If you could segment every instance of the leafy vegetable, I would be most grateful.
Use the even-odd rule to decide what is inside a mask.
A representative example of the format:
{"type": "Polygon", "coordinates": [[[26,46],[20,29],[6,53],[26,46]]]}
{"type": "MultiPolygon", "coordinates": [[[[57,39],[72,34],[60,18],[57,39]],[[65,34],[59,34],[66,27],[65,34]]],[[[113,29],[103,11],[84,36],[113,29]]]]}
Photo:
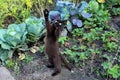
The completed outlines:
{"type": "MultiPolygon", "coordinates": [[[[33,17],[26,19],[25,23],[17,24],[10,24],[8,27],[8,29],[0,29],[0,46],[1,44],[0,51],[0,59],[4,62],[6,59],[11,58],[12,58],[12,56],[14,52],[16,49],[19,50],[23,50],[23,48],[26,49],[28,48],[26,44],[26,42],[28,39],[31,40],[35,39],[34,40],[36,41],[41,35],[45,33],[44,20],[42,17],[39,19],[36,18],[36,17],[33,17]],[[29,38],[30,36],[32,38],[29,38]]],[[[19,55],[20,60],[24,59],[26,57],[22,54],[20,55],[19,53],[20,57],[19,55]]],[[[28,42],[29,43],[31,41],[28,41],[28,42]]]]}
{"type": "Polygon", "coordinates": [[[11,47],[12,48],[17,47],[18,44],[25,42],[27,32],[26,29],[26,24],[24,23],[20,24],[16,25],[18,24],[12,24],[8,26],[8,29],[1,29],[0,32],[1,32],[0,37],[0,43],[2,48],[5,49],[9,49],[9,51],[11,47]]]}
{"type": "MultiPolygon", "coordinates": [[[[52,11],[49,12],[51,13],[55,13],[51,15],[57,16],[56,15],[59,13],[60,13],[60,19],[63,20],[68,20],[69,21],[69,25],[67,23],[67,29],[68,27],[69,29],[68,25],[69,27],[71,25],[70,22],[71,20],[74,26],[75,25],[79,27],[83,26],[82,25],[82,20],[79,20],[77,17],[79,15],[81,15],[85,18],[89,18],[93,15],[86,12],[82,12],[88,7],[88,3],[84,1],[83,1],[76,6],[75,5],[74,3],[66,1],[57,1],[56,5],[55,10],[54,12],[52,11]],[[76,17],[76,20],[75,18],[69,18],[71,17],[76,17]],[[56,12],[57,11],[59,12],[56,12]]],[[[53,20],[53,17],[52,17],[49,18],[53,20]]],[[[54,19],[55,18],[57,17],[54,17],[54,19]]]]}
{"type": "Polygon", "coordinates": [[[73,25],[77,25],[79,27],[83,26],[82,25],[82,21],[78,19],[73,19],[72,21],[73,25]]]}
{"type": "Polygon", "coordinates": [[[67,27],[68,31],[72,31],[72,25],[69,20],[68,22],[67,20],[67,27]]]}
{"type": "Polygon", "coordinates": [[[81,13],[84,9],[88,7],[88,3],[84,1],[80,2],[82,3],[81,7],[79,9],[79,13],[81,13]]]}
{"type": "Polygon", "coordinates": [[[56,11],[50,11],[49,16],[50,21],[52,21],[60,19],[60,12],[56,11]]]}
{"type": "Polygon", "coordinates": [[[6,34],[6,29],[0,29],[0,43],[1,45],[2,41],[6,41],[4,39],[4,34],[6,34]]]}
{"type": "Polygon", "coordinates": [[[67,1],[57,1],[56,6],[56,8],[63,7],[67,7],[65,6],[71,7],[75,7],[75,4],[71,2],[67,1]]]}
{"type": "Polygon", "coordinates": [[[4,61],[8,58],[8,50],[0,49],[0,58],[3,62],[4,61]]]}
{"type": "Polygon", "coordinates": [[[85,18],[89,18],[93,15],[85,12],[82,12],[81,15],[85,18]]]}
{"type": "Polygon", "coordinates": [[[24,23],[20,24],[16,25],[18,24],[13,24],[9,25],[6,33],[4,36],[5,42],[12,47],[15,47],[19,44],[25,42],[26,35],[27,33],[26,28],[26,24],[24,23]]]}
{"type": "Polygon", "coordinates": [[[28,34],[32,34],[36,36],[40,36],[42,31],[45,27],[44,26],[44,19],[42,18],[38,19],[35,17],[31,17],[27,19],[26,18],[25,22],[27,26],[27,28],[28,34]]]}

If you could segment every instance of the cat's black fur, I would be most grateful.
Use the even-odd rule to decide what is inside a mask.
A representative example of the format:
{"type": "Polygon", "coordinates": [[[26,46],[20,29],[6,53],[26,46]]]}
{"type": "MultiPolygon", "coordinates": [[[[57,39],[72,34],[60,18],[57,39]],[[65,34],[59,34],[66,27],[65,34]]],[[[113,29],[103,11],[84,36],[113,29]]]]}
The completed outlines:
{"type": "Polygon", "coordinates": [[[46,33],[45,48],[45,52],[48,56],[49,64],[46,66],[50,68],[55,68],[54,73],[53,71],[52,76],[54,76],[60,73],[61,71],[61,64],[64,63],[65,67],[69,69],[70,71],[71,69],[71,68],[69,64],[65,61],[64,57],[60,54],[58,44],[58,39],[61,32],[65,24],[65,22],[60,20],[57,20],[52,23],[51,24],[48,18],[49,12],[46,8],[44,11],[44,15],[46,27],[47,32],[46,33]]]}

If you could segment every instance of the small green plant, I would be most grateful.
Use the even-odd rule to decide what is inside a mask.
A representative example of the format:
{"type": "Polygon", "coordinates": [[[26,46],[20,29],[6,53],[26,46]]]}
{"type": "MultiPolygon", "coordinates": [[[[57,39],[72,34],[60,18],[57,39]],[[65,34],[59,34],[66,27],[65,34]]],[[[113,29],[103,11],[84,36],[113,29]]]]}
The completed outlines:
{"type": "Polygon", "coordinates": [[[104,44],[103,43],[103,48],[104,50],[108,50],[109,52],[113,52],[117,51],[118,47],[118,41],[114,38],[115,36],[116,38],[117,34],[115,31],[114,33],[109,31],[104,31],[106,32],[102,34],[102,37],[101,37],[104,44]]]}
{"type": "Polygon", "coordinates": [[[5,61],[7,67],[13,67],[14,65],[14,61],[11,59],[7,60],[6,59],[6,63],[5,61]]]}
{"type": "Polygon", "coordinates": [[[16,63],[15,61],[14,66],[14,70],[18,75],[20,72],[20,67],[17,61],[16,63]]]}
{"type": "Polygon", "coordinates": [[[77,28],[72,31],[73,36],[80,37],[83,35],[84,29],[85,28],[77,28]]]}
{"type": "Polygon", "coordinates": [[[109,42],[108,41],[107,46],[109,52],[113,52],[117,50],[118,48],[118,44],[114,42],[109,42]]]}
{"type": "Polygon", "coordinates": [[[120,68],[117,64],[113,66],[112,67],[112,63],[110,62],[103,62],[102,65],[104,70],[106,70],[107,74],[103,74],[106,75],[110,75],[114,78],[116,78],[120,77],[120,68]]]}
{"type": "Polygon", "coordinates": [[[73,59],[73,61],[78,62],[78,59],[74,58],[77,56],[75,55],[79,53],[78,52],[74,52],[70,49],[66,48],[62,53],[63,54],[65,54],[69,56],[69,58],[73,59]]]}
{"type": "Polygon", "coordinates": [[[112,64],[113,63],[109,62],[106,61],[101,64],[101,65],[105,71],[106,72],[102,72],[105,74],[102,75],[107,75],[108,77],[108,73],[107,72],[110,66],[112,66],[112,64]]]}
{"type": "Polygon", "coordinates": [[[87,48],[87,46],[83,45],[80,46],[81,51],[85,51],[87,48]]]}
{"type": "Polygon", "coordinates": [[[112,15],[118,16],[116,15],[120,15],[120,8],[114,8],[113,6],[112,11],[113,12],[112,15]]]}
{"type": "Polygon", "coordinates": [[[104,3],[105,8],[109,10],[112,15],[119,15],[120,14],[120,10],[119,5],[120,7],[120,1],[118,0],[106,0],[105,5],[104,3]]]}
{"type": "Polygon", "coordinates": [[[75,54],[73,54],[73,53],[70,49],[66,48],[63,53],[63,54],[67,54],[68,55],[72,58],[76,57],[75,56],[75,54]]]}
{"type": "Polygon", "coordinates": [[[104,62],[102,63],[103,69],[107,70],[105,69],[108,69],[111,65],[112,67],[112,63],[108,62],[104,62]]]}
{"type": "Polygon", "coordinates": [[[40,52],[43,53],[45,48],[45,46],[44,45],[40,45],[39,49],[40,47],[40,52]]]}
{"type": "MultiPolygon", "coordinates": [[[[89,7],[86,9],[84,10],[90,12],[93,14],[91,18],[87,19],[87,24],[89,24],[89,26],[96,27],[94,26],[105,28],[109,27],[107,25],[106,27],[106,22],[107,24],[110,19],[110,12],[109,14],[108,10],[105,9],[104,5],[100,4],[97,4],[99,3],[95,1],[97,0],[91,0],[89,3],[89,7]],[[97,7],[91,7],[95,5],[97,7]],[[92,24],[94,25],[91,25],[92,24]]],[[[85,23],[86,25],[86,20],[85,23]]]]}
{"type": "Polygon", "coordinates": [[[28,55],[30,54],[25,54],[25,59],[23,59],[23,62],[27,63],[31,62],[34,58],[35,57],[28,55]]]}
{"type": "Polygon", "coordinates": [[[80,50],[80,46],[74,45],[71,47],[71,50],[75,51],[79,51],[80,50]]]}
{"type": "Polygon", "coordinates": [[[96,41],[100,39],[100,34],[102,30],[102,28],[97,28],[93,29],[90,29],[90,32],[86,33],[83,34],[83,39],[84,37],[87,41],[87,45],[91,45],[92,44],[96,41]]]}
{"type": "Polygon", "coordinates": [[[80,52],[79,59],[82,60],[88,59],[86,52],[80,52]]]}
{"type": "Polygon", "coordinates": [[[116,65],[114,65],[114,66],[108,69],[108,74],[112,75],[113,78],[117,78],[120,77],[120,66],[116,65]]]}
{"type": "MultiPolygon", "coordinates": [[[[87,51],[81,52],[77,51],[80,50],[80,46],[79,48],[75,48],[75,50],[72,46],[72,48],[68,49],[70,48],[66,48],[62,53],[68,55],[69,57],[70,58],[76,63],[80,62],[79,61],[88,59],[89,57],[88,58],[89,52],[87,51]]],[[[78,65],[79,65],[79,64],[78,63],[78,65]]]]}
{"type": "Polygon", "coordinates": [[[67,37],[66,36],[62,36],[59,38],[59,42],[62,44],[64,44],[67,39],[67,37]]]}

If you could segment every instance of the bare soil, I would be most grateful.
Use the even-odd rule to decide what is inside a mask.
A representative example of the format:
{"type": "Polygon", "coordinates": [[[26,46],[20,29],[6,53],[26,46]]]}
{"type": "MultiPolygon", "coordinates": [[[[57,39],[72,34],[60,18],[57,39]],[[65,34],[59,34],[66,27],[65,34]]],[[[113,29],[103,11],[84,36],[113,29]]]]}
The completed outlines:
{"type": "Polygon", "coordinates": [[[62,70],[60,74],[54,77],[51,76],[51,75],[53,71],[53,69],[47,68],[45,65],[47,64],[47,60],[45,56],[41,56],[40,53],[35,53],[37,54],[31,54],[36,57],[35,58],[35,59],[29,63],[24,63],[22,62],[20,63],[21,67],[20,65],[20,69],[19,73],[16,72],[12,70],[10,70],[12,74],[16,80],[94,80],[94,78],[91,74],[91,76],[84,75],[84,72],[79,68],[77,68],[73,67],[73,71],[74,71],[73,73],[68,70],[62,66],[62,70]]]}

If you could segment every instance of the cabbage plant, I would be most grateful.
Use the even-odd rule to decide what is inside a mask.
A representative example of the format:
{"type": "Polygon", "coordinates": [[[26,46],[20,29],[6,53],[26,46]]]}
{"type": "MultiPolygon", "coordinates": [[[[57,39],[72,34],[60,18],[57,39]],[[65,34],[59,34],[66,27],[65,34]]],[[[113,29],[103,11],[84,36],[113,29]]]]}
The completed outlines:
{"type": "Polygon", "coordinates": [[[49,20],[53,20],[58,16],[59,17],[60,16],[60,19],[63,20],[68,20],[67,24],[67,28],[70,32],[72,29],[71,25],[77,26],[78,27],[82,27],[82,20],[79,19],[79,16],[83,16],[82,17],[87,19],[91,17],[93,15],[91,14],[84,10],[89,7],[88,3],[84,1],[83,0],[80,4],[79,2],[78,5],[74,5],[76,4],[68,1],[57,1],[56,4],[55,9],[49,13],[53,13],[48,16],[53,16],[49,18],[51,19],[49,20]],[[56,13],[60,14],[60,15],[56,15],[56,13]]]}
{"type": "Polygon", "coordinates": [[[0,29],[0,61],[1,59],[4,63],[8,58],[12,58],[12,56],[15,50],[27,50],[28,46],[27,48],[27,43],[33,42],[37,41],[40,37],[41,36],[45,33],[45,27],[44,18],[40,17],[42,18],[39,19],[35,17],[31,17],[27,19],[26,18],[25,23],[17,24],[10,24],[7,29],[0,29]]]}
{"type": "Polygon", "coordinates": [[[8,27],[8,29],[1,29],[0,32],[1,33],[0,38],[0,42],[1,46],[3,49],[7,49],[10,50],[11,48],[15,48],[19,45],[25,42],[27,32],[26,29],[26,24],[24,23],[20,23],[22,24],[10,24],[8,27]]]}
{"type": "Polygon", "coordinates": [[[6,59],[11,58],[12,58],[12,56],[15,50],[21,47],[22,45],[23,47],[23,43],[25,43],[27,31],[26,30],[26,24],[24,23],[20,23],[22,24],[10,24],[8,27],[8,29],[0,29],[0,34],[1,32],[0,37],[0,46],[1,44],[0,51],[0,59],[4,62],[6,59]]]}
{"type": "Polygon", "coordinates": [[[41,36],[45,33],[45,25],[44,18],[42,17],[39,19],[35,17],[31,17],[25,20],[26,26],[27,32],[28,30],[27,39],[28,41],[33,42],[37,41],[40,37],[41,36]]]}

